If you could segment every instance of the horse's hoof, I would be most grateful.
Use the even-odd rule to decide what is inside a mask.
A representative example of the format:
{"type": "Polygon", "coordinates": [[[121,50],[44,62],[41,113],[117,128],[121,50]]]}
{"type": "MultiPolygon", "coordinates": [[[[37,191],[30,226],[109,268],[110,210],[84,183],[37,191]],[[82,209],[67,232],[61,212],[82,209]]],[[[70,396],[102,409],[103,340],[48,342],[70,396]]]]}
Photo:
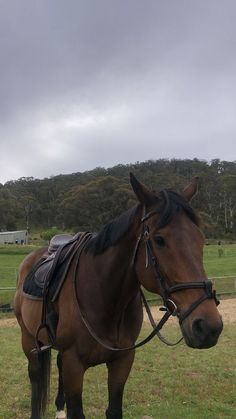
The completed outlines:
{"type": "Polygon", "coordinates": [[[64,410],[63,411],[61,410],[62,411],[57,411],[56,414],[55,419],[66,419],[66,414],[64,410]]]}

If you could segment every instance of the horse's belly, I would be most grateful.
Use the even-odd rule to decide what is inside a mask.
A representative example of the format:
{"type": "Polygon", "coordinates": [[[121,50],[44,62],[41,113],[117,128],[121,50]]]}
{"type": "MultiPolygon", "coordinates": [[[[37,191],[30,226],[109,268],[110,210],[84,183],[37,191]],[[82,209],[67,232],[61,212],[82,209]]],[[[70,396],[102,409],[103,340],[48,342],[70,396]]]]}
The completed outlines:
{"type": "MultiPolygon", "coordinates": [[[[42,322],[42,302],[28,298],[23,296],[21,305],[20,318],[16,312],[20,325],[27,329],[28,333],[35,338],[38,329],[42,322]]],[[[39,334],[38,338],[43,344],[47,344],[49,341],[47,331],[44,329],[42,329],[39,334]]]]}

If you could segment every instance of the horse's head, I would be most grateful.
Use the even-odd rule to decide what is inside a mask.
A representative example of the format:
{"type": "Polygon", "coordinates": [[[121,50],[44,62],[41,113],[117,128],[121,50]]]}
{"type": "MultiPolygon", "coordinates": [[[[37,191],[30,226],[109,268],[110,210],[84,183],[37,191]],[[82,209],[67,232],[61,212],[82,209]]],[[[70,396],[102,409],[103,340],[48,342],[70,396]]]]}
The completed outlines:
{"type": "Polygon", "coordinates": [[[216,307],[217,303],[215,293],[212,289],[212,284],[207,277],[203,265],[203,254],[204,238],[198,223],[198,218],[189,203],[197,190],[197,178],[194,178],[190,184],[186,186],[181,195],[169,190],[164,190],[157,194],[152,193],[131,174],[131,185],[142,207],[142,218],[140,222],[142,230],[138,242],[135,258],[136,273],[140,282],[147,290],[157,293],[162,296],[164,303],[169,310],[173,311],[177,314],[185,341],[188,346],[196,348],[208,348],[216,344],[223,327],[221,317],[216,307]]]}

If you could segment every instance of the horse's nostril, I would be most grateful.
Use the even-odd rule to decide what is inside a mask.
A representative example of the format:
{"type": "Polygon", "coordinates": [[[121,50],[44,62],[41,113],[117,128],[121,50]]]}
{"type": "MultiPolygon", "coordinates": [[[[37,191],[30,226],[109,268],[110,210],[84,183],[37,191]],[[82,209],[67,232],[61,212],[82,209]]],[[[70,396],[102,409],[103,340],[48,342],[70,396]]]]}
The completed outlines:
{"type": "Polygon", "coordinates": [[[203,320],[199,318],[199,319],[194,320],[192,327],[193,329],[194,334],[199,337],[203,337],[205,333],[206,329],[204,320],[203,320]]]}
{"type": "Polygon", "coordinates": [[[205,319],[200,318],[196,318],[193,322],[192,325],[192,329],[193,347],[201,349],[205,348],[209,348],[213,346],[217,343],[219,336],[223,328],[223,324],[222,321],[218,321],[214,324],[210,323],[205,319]]]}

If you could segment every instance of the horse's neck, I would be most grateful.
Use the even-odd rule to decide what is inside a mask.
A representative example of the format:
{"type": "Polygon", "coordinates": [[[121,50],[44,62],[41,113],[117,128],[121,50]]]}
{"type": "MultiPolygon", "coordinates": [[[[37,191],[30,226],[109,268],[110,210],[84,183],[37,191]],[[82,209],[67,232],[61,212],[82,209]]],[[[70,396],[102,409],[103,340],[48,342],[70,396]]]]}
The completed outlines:
{"type": "Polygon", "coordinates": [[[137,240],[137,234],[135,229],[131,228],[129,232],[121,239],[120,238],[119,243],[111,247],[101,254],[94,256],[88,254],[85,266],[84,274],[87,278],[89,290],[85,295],[81,287],[82,296],[81,296],[84,301],[93,300],[94,306],[97,312],[105,310],[109,313],[122,311],[137,293],[139,287],[136,278],[133,263],[132,262],[137,240]]]}
{"type": "Polygon", "coordinates": [[[98,275],[99,276],[98,280],[100,280],[108,285],[115,284],[122,286],[124,282],[128,282],[133,279],[134,273],[133,258],[135,250],[137,238],[132,230],[126,234],[124,238],[120,239],[119,243],[113,246],[108,249],[100,256],[96,256],[94,263],[100,265],[99,273],[103,272],[102,273],[102,277],[98,275]]]}

